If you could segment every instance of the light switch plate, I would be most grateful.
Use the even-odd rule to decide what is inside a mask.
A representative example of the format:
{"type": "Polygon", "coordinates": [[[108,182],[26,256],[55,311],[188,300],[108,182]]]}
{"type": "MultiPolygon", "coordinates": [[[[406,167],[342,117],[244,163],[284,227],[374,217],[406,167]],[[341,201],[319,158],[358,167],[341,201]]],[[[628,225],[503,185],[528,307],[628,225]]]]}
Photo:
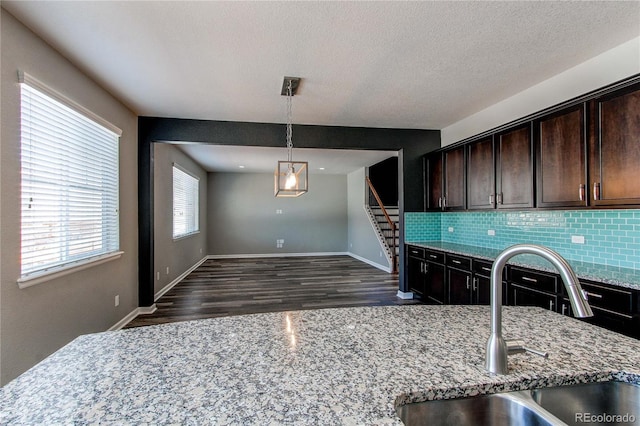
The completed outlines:
{"type": "Polygon", "coordinates": [[[585,244],[585,237],[583,236],[578,236],[572,235],[571,238],[571,242],[577,244],[585,244]]]}

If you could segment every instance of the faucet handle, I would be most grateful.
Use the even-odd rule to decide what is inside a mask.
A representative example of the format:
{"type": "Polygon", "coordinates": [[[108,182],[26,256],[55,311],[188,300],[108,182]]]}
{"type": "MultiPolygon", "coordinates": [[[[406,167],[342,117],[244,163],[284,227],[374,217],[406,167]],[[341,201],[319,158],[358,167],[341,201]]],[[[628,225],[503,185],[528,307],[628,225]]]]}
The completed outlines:
{"type": "Polygon", "coordinates": [[[548,353],[527,347],[526,348],[524,341],[520,340],[507,340],[506,343],[507,347],[508,355],[527,352],[540,356],[544,358],[548,358],[548,353]]]}

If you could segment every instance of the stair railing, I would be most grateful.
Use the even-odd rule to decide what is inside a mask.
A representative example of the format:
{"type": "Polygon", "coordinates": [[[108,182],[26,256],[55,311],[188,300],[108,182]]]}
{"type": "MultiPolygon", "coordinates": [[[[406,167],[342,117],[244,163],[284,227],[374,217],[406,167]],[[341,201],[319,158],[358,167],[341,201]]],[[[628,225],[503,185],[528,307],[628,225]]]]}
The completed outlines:
{"type": "Polygon", "coordinates": [[[365,180],[373,196],[384,215],[386,220],[391,228],[392,236],[392,244],[391,248],[392,262],[392,272],[397,274],[397,266],[396,243],[396,224],[392,221],[383,204],[378,194],[369,178],[365,176],[365,180]]]}

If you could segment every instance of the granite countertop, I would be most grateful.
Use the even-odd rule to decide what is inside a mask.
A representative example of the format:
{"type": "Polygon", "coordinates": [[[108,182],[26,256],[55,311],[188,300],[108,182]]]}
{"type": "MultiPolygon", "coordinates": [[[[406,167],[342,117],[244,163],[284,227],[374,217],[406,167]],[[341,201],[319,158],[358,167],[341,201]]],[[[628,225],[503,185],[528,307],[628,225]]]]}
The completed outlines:
{"type": "MultiPolygon", "coordinates": [[[[579,278],[589,280],[605,283],[616,286],[640,290],[640,270],[588,263],[580,261],[566,259],[570,264],[579,278]]],[[[431,249],[493,261],[500,254],[502,250],[438,241],[420,241],[405,243],[408,245],[431,249]]],[[[520,266],[542,271],[558,273],[552,264],[538,256],[532,255],[519,255],[509,260],[508,264],[520,266]]]]}
{"type": "Polygon", "coordinates": [[[0,424],[261,424],[326,424],[365,425],[402,424],[394,411],[398,404],[586,381],[617,380],[640,383],[640,341],[538,308],[504,307],[503,321],[505,338],[523,338],[529,346],[550,352],[548,359],[526,354],[509,356],[510,375],[490,376],[484,370],[485,344],[489,334],[490,312],[488,306],[398,306],[331,309],[250,315],[183,322],[81,336],[0,390],[0,424]]]}

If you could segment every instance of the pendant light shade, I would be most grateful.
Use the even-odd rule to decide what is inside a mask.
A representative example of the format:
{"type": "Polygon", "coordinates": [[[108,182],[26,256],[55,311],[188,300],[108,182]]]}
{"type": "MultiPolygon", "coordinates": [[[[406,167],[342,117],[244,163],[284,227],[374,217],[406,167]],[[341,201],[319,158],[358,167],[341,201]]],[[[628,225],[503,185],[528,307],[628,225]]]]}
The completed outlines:
{"type": "Polygon", "coordinates": [[[292,156],[293,143],[292,140],[292,98],[300,82],[300,78],[294,77],[285,77],[283,84],[282,94],[287,96],[287,118],[286,131],[287,153],[287,161],[278,161],[274,176],[274,195],[277,197],[298,197],[308,191],[308,162],[298,161],[293,161],[292,156]]]}
{"type": "Polygon", "coordinates": [[[308,163],[300,161],[279,161],[275,173],[275,197],[297,197],[307,192],[308,190],[308,163]]]}

